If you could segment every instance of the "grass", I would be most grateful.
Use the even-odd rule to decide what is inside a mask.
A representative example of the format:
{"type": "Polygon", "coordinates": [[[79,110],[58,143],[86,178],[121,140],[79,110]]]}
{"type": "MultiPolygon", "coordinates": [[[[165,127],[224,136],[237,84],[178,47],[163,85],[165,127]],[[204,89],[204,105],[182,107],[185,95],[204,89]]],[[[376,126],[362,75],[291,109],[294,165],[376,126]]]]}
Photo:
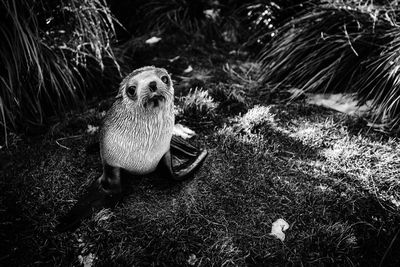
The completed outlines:
{"type": "Polygon", "coordinates": [[[180,30],[182,33],[190,35],[197,33],[204,27],[207,22],[205,14],[203,12],[207,7],[206,2],[202,1],[195,1],[197,2],[182,0],[176,0],[167,2],[163,1],[154,0],[145,3],[142,7],[146,22],[148,22],[149,29],[159,29],[163,31],[180,30]]]}
{"type": "Polygon", "coordinates": [[[278,34],[271,44],[266,46],[260,57],[262,65],[261,75],[264,82],[273,85],[276,89],[288,86],[307,91],[357,92],[362,102],[372,99],[375,110],[374,122],[385,124],[390,129],[397,129],[399,118],[399,102],[398,69],[399,28],[397,23],[399,11],[397,5],[373,5],[366,2],[358,3],[344,2],[331,3],[326,2],[307,9],[296,16],[278,30],[278,34]]]}
{"type": "Polygon", "coordinates": [[[114,36],[114,20],[105,2],[101,0],[94,0],[82,2],[73,0],[55,3],[48,1],[36,1],[31,6],[25,1],[6,0],[0,4],[0,11],[2,15],[2,22],[0,28],[0,43],[1,49],[0,56],[2,67],[0,71],[0,80],[1,124],[5,130],[25,130],[31,126],[39,126],[48,121],[49,117],[65,112],[74,106],[92,90],[100,91],[101,85],[110,78],[118,76],[118,66],[110,46],[114,36]],[[102,72],[107,69],[106,75],[102,72]]]}
{"type": "MultiPolygon", "coordinates": [[[[221,118],[217,123],[209,124],[191,120],[198,135],[194,141],[208,148],[209,155],[205,163],[193,179],[176,184],[166,184],[162,177],[152,176],[132,181],[130,192],[121,205],[112,211],[106,210],[88,220],[74,234],[55,234],[56,217],[66,212],[90,181],[101,175],[101,164],[98,154],[87,154],[84,148],[96,138],[87,133],[88,125],[96,125],[101,117],[97,109],[88,109],[84,114],[72,113],[67,123],[58,124],[55,135],[34,139],[11,135],[9,149],[1,149],[0,201],[1,265],[14,266],[38,265],[67,266],[94,261],[95,266],[149,266],[280,266],[284,265],[399,266],[400,258],[397,252],[400,247],[399,232],[400,184],[397,178],[400,170],[398,150],[400,146],[399,138],[380,134],[367,128],[362,120],[314,106],[309,106],[299,99],[288,104],[271,98],[267,101],[255,96],[262,93],[255,87],[243,88],[246,108],[243,112],[234,112],[230,109],[214,109],[215,116],[221,118]],[[290,224],[283,243],[269,235],[273,222],[281,217],[290,224]]],[[[251,79],[236,79],[246,76],[239,72],[223,75],[223,64],[207,64],[212,77],[203,88],[226,83],[223,89],[228,91],[234,79],[238,85],[248,85],[251,79]]],[[[202,59],[195,55],[196,61],[205,69],[208,58],[202,59]]],[[[183,112],[182,119],[191,121],[183,112]]],[[[236,59],[230,58],[228,63],[233,64],[236,59]]],[[[221,96],[217,102],[224,104],[221,96]]],[[[174,78],[181,74],[176,71],[174,78]]]]}
{"type": "Polygon", "coordinates": [[[215,114],[214,110],[217,108],[218,104],[214,102],[213,98],[209,95],[208,91],[195,88],[194,90],[190,90],[188,94],[179,98],[179,102],[180,102],[177,106],[181,109],[181,113],[185,116],[194,120],[198,119],[200,120],[203,118],[211,117],[215,114]]]}
{"type": "Polygon", "coordinates": [[[247,32],[242,23],[247,16],[244,12],[240,12],[243,8],[243,4],[232,1],[205,1],[201,0],[197,1],[179,0],[166,1],[154,0],[146,1],[140,0],[124,4],[128,7],[136,13],[134,17],[129,19],[129,15],[124,17],[123,13],[120,9],[123,4],[114,4],[114,9],[118,15],[122,16],[122,20],[127,22],[128,30],[133,33],[141,32],[140,34],[157,31],[170,35],[179,32],[181,40],[190,40],[196,43],[208,42],[211,40],[230,43],[236,43],[240,39],[247,40],[247,32]]]}
{"type": "Polygon", "coordinates": [[[306,9],[319,3],[321,1],[307,0],[278,0],[269,2],[257,1],[253,1],[242,6],[238,11],[247,19],[243,20],[247,23],[248,28],[250,31],[250,35],[245,45],[251,46],[260,45],[259,49],[264,45],[268,44],[276,34],[278,29],[288,21],[306,9]]]}

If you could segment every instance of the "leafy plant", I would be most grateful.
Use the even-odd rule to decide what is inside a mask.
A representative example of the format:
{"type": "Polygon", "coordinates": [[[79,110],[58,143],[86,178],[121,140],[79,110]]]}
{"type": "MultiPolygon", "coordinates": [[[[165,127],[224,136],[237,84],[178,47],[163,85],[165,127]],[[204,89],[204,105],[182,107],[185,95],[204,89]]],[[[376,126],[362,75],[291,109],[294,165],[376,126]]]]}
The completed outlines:
{"type": "Polygon", "coordinates": [[[400,46],[400,29],[397,22],[399,13],[398,6],[387,6],[363,5],[352,3],[325,3],[309,9],[290,21],[278,30],[279,34],[272,42],[270,46],[265,47],[260,56],[262,81],[274,85],[275,89],[289,86],[308,91],[330,91],[341,92],[346,91],[357,92],[362,101],[373,100],[373,105],[376,110],[375,120],[379,120],[392,128],[400,121],[400,86],[399,82],[400,46]]]}
{"type": "MultiPolygon", "coordinates": [[[[47,116],[58,114],[76,104],[78,100],[84,97],[88,89],[100,84],[99,74],[108,64],[119,70],[110,46],[114,35],[114,20],[104,0],[93,0],[81,2],[77,0],[61,1],[53,1],[37,0],[32,2],[7,0],[0,3],[1,22],[0,27],[0,83],[1,123],[5,129],[15,129],[26,124],[33,125],[42,124],[47,116]]],[[[112,72],[113,76],[118,72],[112,72]]]]}

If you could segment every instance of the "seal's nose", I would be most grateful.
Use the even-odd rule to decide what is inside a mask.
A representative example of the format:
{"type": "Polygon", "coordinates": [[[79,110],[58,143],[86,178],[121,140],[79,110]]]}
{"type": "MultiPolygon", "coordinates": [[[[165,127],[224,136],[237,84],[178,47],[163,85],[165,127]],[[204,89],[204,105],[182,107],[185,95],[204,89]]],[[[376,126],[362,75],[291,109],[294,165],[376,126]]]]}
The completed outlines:
{"type": "Polygon", "coordinates": [[[149,84],[150,91],[155,92],[157,89],[157,82],[155,81],[151,81],[149,84]]]}

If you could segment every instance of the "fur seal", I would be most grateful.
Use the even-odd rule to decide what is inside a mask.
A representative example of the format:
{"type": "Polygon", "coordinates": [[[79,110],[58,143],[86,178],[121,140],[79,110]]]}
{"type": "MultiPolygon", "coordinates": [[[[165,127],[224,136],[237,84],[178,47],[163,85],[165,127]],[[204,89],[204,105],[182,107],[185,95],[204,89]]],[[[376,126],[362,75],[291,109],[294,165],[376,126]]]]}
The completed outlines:
{"type": "Polygon", "coordinates": [[[100,133],[100,152],[103,168],[103,173],[89,188],[68,213],[60,219],[56,229],[60,232],[76,229],[82,220],[102,208],[112,208],[118,203],[122,196],[121,173],[127,172],[135,176],[140,176],[154,172],[158,172],[161,176],[180,181],[192,175],[205,159],[208,151],[198,149],[183,139],[173,135],[174,123],[174,89],[171,77],[165,69],[148,66],[135,70],[122,80],[116,99],[104,118],[100,133]],[[173,166],[172,156],[183,157],[189,160],[181,166],[173,166]]]}

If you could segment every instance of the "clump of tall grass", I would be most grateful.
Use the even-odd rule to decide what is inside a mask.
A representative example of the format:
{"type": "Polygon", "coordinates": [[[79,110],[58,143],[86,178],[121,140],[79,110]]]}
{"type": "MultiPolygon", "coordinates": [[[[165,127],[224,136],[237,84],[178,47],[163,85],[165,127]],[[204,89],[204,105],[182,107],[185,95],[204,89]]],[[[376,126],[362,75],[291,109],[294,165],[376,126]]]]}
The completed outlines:
{"type": "Polygon", "coordinates": [[[178,105],[181,109],[182,114],[189,118],[202,120],[203,119],[208,119],[213,117],[218,104],[214,102],[214,99],[209,95],[208,91],[196,88],[189,91],[188,95],[180,97],[178,100],[179,105],[178,105]]]}
{"type": "Polygon", "coordinates": [[[375,120],[379,121],[392,128],[399,125],[400,119],[400,42],[399,9],[398,5],[390,6],[354,3],[350,1],[346,3],[326,3],[318,5],[303,12],[281,27],[278,32],[278,36],[273,40],[270,46],[264,48],[260,56],[260,60],[262,64],[261,73],[262,82],[272,84],[277,88],[282,88],[288,86],[308,91],[327,91],[342,92],[346,91],[357,92],[362,102],[372,99],[375,110],[375,120]]]}
{"type": "Polygon", "coordinates": [[[0,122],[5,130],[21,128],[21,126],[42,124],[47,116],[58,114],[74,105],[84,96],[88,88],[98,84],[99,74],[106,64],[118,66],[113,55],[110,45],[114,35],[114,20],[104,0],[91,0],[87,1],[71,0],[48,1],[44,0],[26,1],[5,0],[0,3],[0,93],[0,107],[1,117],[0,122]],[[90,79],[90,74],[96,74],[95,79],[90,79]]]}

